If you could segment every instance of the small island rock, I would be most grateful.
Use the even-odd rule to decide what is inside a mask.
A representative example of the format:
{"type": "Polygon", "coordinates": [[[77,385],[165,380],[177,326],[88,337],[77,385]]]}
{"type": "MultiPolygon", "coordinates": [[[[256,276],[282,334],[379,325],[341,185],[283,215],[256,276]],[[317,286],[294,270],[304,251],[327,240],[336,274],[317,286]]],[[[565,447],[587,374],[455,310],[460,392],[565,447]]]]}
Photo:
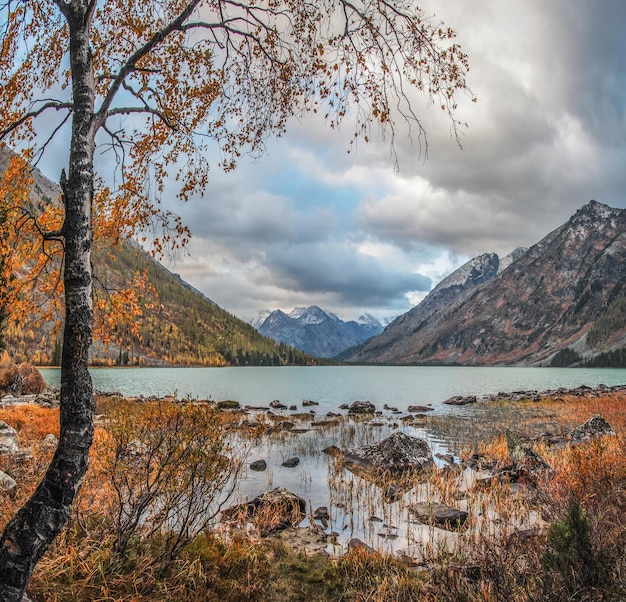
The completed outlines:
{"type": "Polygon", "coordinates": [[[350,405],[348,410],[348,414],[375,414],[376,409],[373,403],[369,401],[355,401],[350,405]]]}
{"type": "Polygon", "coordinates": [[[264,459],[260,459],[260,460],[253,461],[249,466],[251,470],[261,472],[261,471],[265,471],[267,467],[266,461],[264,459]]]}
{"type": "Polygon", "coordinates": [[[415,516],[418,521],[425,524],[430,524],[447,529],[458,529],[464,524],[468,516],[467,512],[453,508],[444,504],[438,503],[424,502],[413,504],[409,507],[409,513],[415,516]]]}
{"type": "Polygon", "coordinates": [[[360,447],[350,452],[345,455],[346,464],[350,467],[355,467],[371,471],[382,471],[394,474],[406,471],[423,470],[434,465],[432,454],[428,445],[423,439],[412,437],[401,432],[396,432],[379,443],[360,447]]]}

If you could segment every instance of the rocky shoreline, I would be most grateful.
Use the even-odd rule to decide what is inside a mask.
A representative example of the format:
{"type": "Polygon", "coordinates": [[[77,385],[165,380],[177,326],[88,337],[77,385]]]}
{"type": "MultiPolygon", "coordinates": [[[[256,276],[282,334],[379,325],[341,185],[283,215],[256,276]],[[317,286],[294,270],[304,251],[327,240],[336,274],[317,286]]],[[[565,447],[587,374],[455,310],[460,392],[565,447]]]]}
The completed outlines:
{"type": "Polygon", "coordinates": [[[601,384],[595,387],[591,387],[584,385],[571,389],[563,388],[541,391],[533,390],[529,390],[509,392],[502,392],[481,396],[454,396],[444,401],[443,404],[460,406],[472,404],[480,402],[489,402],[508,401],[512,402],[529,401],[539,402],[549,398],[559,401],[566,397],[582,397],[590,395],[595,395],[597,396],[626,391],[626,384],[622,385],[609,386],[601,384]]]}
{"type": "MultiPolygon", "coordinates": [[[[460,406],[486,402],[515,402],[528,401],[537,402],[549,399],[560,401],[567,397],[601,396],[626,391],[626,384],[610,386],[601,384],[595,387],[583,385],[569,389],[564,387],[542,391],[534,390],[524,390],[483,395],[453,396],[443,401],[443,405],[460,406]]],[[[60,401],[60,389],[56,387],[48,387],[40,394],[13,395],[8,393],[0,398],[0,407],[33,403],[45,407],[57,407],[60,401]]],[[[281,410],[298,411],[297,405],[286,406],[275,400],[266,406],[242,405],[233,399],[215,402],[219,409],[251,412],[281,410]]],[[[364,414],[382,415],[384,410],[396,414],[404,414],[398,408],[384,405],[381,411],[371,402],[358,400],[351,404],[343,403],[337,407],[337,411],[346,410],[349,416],[364,414]]],[[[189,401],[171,396],[141,396],[128,396],[129,400],[137,402],[164,402],[181,403],[189,401]]],[[[433,411],[432,403],[424,405],[409,405],[406,411],[410,414],[419,414],[433,411]]],[[[100,391],[96,390],[94,395],[102,397],[125,397],[120,391],[100,391]]],[[[309,400],[304,400],[301,404],[303,408],[310,408],[320,403],[309,400]]],[[[332,412],[330,417],[336,417],[341,415],[332,412]]],[[[308,409],[309,414],[314,414],[316,410],[308,409]]]]}

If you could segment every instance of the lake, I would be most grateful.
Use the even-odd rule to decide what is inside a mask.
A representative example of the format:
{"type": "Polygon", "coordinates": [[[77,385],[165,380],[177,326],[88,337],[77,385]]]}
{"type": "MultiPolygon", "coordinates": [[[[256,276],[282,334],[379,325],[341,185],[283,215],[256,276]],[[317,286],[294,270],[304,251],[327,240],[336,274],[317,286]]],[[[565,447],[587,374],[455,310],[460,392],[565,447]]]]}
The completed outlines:
{"type": "MultiPolygon", "coordinates": [[[[234,399],[244,405],[266,406],[275,398],[287,405],[300,405],[305,398],[320,403],[319,410],[336,410],[339,405],[357,400],[370,400],[380,409],[385,403],[404,411],[410,405],[432,404],[436,412],[450,412],[451,408],[441,403],[454,395],[483,395],[524,390],[547,390],[561,387],[572,388],[585,384],[589,386],[626,384],[626,369],[595,369],[504,367],[433,367],[334,366],[328,367],[129,368],[95,368],[91,370],[95,388],[102,391],[118,391],[127,396],[158,396],[173,395],[215,400],[234,399]]],[[[45,368],[40,371],[50,385],[60,385],[60,368],[45,368]]]]}
{"type": "MultiPolygon", "coordinates": [[[[342,366],[338,367],[224,368],[96,368],[91,371],[96,389],[103,391],[117,391],[127,396],[163,396],[173,394],[213,400],[234,399],[245,405],[266,406],[275,399],[303,410],[302,401],[308,399],[320,403],[314,409],[316,418],[358,399],[371,401],[382,411],[385,403],[405,412],[409,405],[433,404],[429,416],[454,415],[471,429],[481,417],[478,413],[482,404],[460,407],[443,405],[443,401],[454,395],[483,395],[524,390],[545,390],[589,386],[626,384],[626,369],[587,369],[464,367],[384,367],[342,366]]],[[[321,429],[305,423],[306,429],[253,439],[232,435],[231,446],[247,466],[252,460],[265,459],[268,467],[263,473],[244,469],[231,502],[242,502],[280,485],[301,496],[310,508],[327,507],[331,513],[327,532],[337,534],[335,543],[326,547],[329,554],[344,550],[352,537],[357,537],[377,549],[392,553],[402,552],[417,557],[424,542],[445,541],[457,535],[416,523],[407,516],[407,506],[433,495],[426,486],[418,486],[407,491],[394,503],[387,502],[380,487],[345,470],[337,470],[334,459],[322,452],[327,446],[334,445],[347,449],[378,442],[397,430],[425,439],[434,454],[454,452],[451,441],[425,424],[403,424],[392,411],[386,410],[374,421],[349,420],[321,429]],[[284,467],[282,463],[293,456],[301,460],[295,468],[284,467]]],[[[60,384],[60,369],[40,369],[50,385],[60,384]]],[[[472,501],[457,501],[460,509],[468,509],[472,501]]],[[[263,421],[264,412],[249,417],[263,421]]],[[[443,467],[444,461],[435,458],[437,464],[443,467]]],[[[465,479],[468,469],[458,477],[465,479]]],[[[301,525],[308,525],[308,516],[301,525]]]]}

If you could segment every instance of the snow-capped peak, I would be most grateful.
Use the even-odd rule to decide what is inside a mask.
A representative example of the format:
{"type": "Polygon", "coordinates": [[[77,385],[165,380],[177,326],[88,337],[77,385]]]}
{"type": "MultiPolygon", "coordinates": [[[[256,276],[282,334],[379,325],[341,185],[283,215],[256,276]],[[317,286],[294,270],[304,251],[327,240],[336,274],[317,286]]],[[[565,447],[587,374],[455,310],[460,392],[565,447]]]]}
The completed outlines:
{"type": "Polygon", "coordinates": [[[310,306],[305,308],[301,307],[294,308],[288,315],[303,324],[318,324],[330,319],[336,322],[340,321],[338,317],[330,312],[323,310],[317,306],[310,306]]]}
{"type": "Polygon", "coordinates": [[[251,316],[243,316],[242,318],[243,320],[257,329],[262,325],[272,312],[269,310],[260,310],[255,314],[251,316]]]}
{"type": "Polygon", "coordinates": [[[382,327],[381,321],[372,315],[368,313],[363,313],[365,314],[360,315],[356,323],[369,327],[373,327],[378,328],[382,327]]]}

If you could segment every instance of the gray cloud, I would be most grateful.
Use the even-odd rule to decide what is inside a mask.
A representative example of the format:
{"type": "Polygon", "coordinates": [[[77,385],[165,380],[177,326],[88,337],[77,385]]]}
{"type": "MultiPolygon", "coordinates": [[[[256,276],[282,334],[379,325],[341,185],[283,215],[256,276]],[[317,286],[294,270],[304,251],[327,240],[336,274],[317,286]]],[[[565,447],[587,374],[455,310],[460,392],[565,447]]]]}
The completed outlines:
{"type": "Polygon", "coordinates": [[[333,292],[343,306],[352,304],[377,306],[403,299],[408,291],[426,291],[430,289],[431,279],[422,275],[399,270],[373,257],[359,254],[348,247],[337,244],[325,246],[301,245],[286,252],[278,248],[267,258],[275,275],[275,281],[287,289],[301,290],[310,294],[333,292]]]}
{"type": "MultiPolygon", "coordinates": [[[[204,196],[184,205],[167,200],[166,205],[182,215],[194,234],[188,256],[178,258],[173,268],[227,309],[243,315],[260,309],[316,303],[351,318],[366,308],[379,315],[404,311],[430,284],[470,257],[490,250],[505,254],[516,246],[533,244],[592,198],[620,208],[626,206],[626,6],[623,0],[512,0],[503,3],[490,0],[424,0],[419,4],[455,29],[470,61],[469,83],[479,102],[461,98],[457,117],[469,126],[463,130],[462,151],[456,144],[444,113],[417,95],[413,104],[428,134],[428,161],[405,137],[401,126],[394,142],[401,170],[396,174],[388,142],[373,135],[371,143],[351,148],[352,128],[348,122],[337,131],[328,129],[317,115],[291,121],[286,137],[268,143],[267,154],[256,163],[243,158],[234,173],[213,172],[204,196]]],[[[60,173],[60,166],[52,165],[52,177],[60,173]]]]}

